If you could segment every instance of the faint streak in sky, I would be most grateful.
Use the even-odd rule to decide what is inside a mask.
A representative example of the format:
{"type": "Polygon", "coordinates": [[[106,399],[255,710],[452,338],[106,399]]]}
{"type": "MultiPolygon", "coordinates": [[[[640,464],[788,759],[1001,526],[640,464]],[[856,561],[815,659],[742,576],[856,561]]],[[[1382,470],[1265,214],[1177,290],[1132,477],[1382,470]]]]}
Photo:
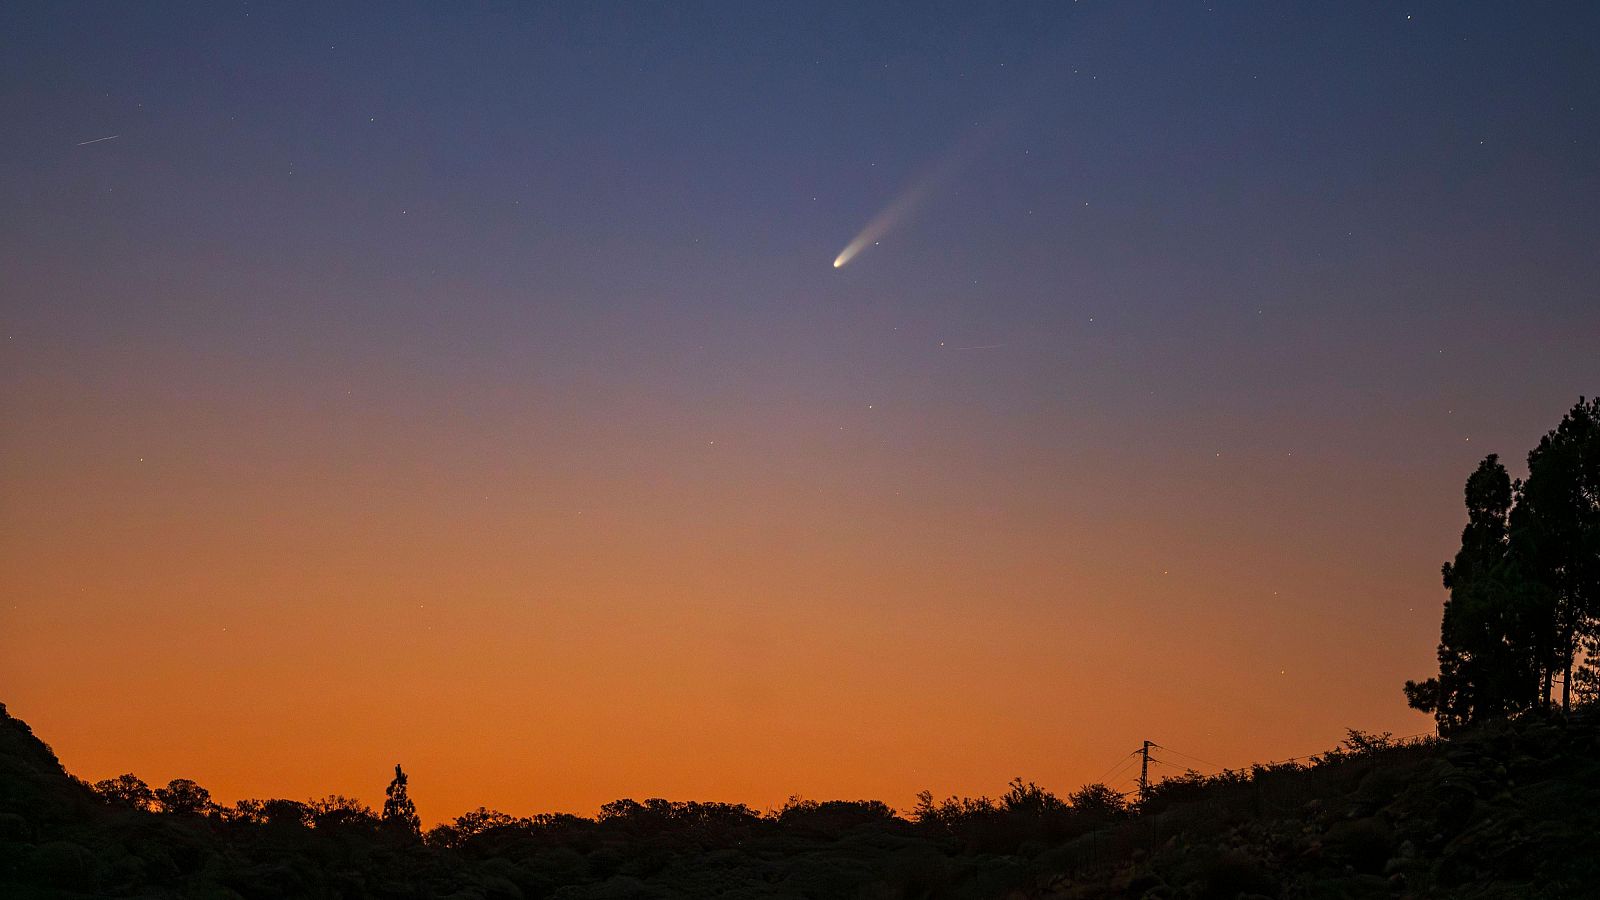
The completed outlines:
{"type": "Polygon", "coordinates": [[[873,217],[838,255],[833,263],[833,268],[841,268],[856,256],[914,213],[930,195],[947,185],[996,135],[998,128],[993,124],[972,130],[960,139],[939,158],[925,167],[878,213],[873,217]]]}
{"type": "Polygon", "coordinates": [[[91,144],[107,141],[119,138],[121,135],[114,135],[78,143],[76,146],[85,146],[91,144]]]}

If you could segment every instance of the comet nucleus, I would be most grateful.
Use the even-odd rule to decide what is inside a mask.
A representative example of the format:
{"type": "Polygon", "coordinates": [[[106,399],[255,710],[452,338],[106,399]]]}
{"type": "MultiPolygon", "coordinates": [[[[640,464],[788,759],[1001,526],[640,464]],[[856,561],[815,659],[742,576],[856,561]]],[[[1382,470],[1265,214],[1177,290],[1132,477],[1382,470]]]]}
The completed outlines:
{"type": "Polygon", "coordinates": [[[833,263],[833,268],[841,268],[855,258],[861,251],[877,242],[891,230],[909,218],[931,194],[942,188],[957,175],[986,144],[995,131],[993,127],[977,129],[961,138],[940,157],[925,167],[895,196],[891,202],[872,218],[838,255],[833,263]]]}

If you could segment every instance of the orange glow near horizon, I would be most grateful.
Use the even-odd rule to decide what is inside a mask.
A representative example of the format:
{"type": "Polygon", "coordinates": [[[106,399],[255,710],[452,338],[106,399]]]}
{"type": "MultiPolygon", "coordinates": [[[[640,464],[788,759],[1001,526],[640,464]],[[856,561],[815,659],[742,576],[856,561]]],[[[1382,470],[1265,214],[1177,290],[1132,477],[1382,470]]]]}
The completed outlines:
{"type": "Polygon", "coordinates": [[[1435,565],[1451,551],[1461,466],[1437,472],[1377,461],[1365,472],[1331,449],[1221,456],[1151,449],[1157,429],[1183,430],[1184,422],[1133,424],[1124,452],[1087,452],[1065,468],[1050,449],[961,424],[973,410],[918,408],[888,441],[863,414],[843,430],[810,407],[649,410],[605,389],[591,392],[585,416],[481,384],[452,404],[417,381],[311,373],[259,384],[247,368],[179,354],[149,354],[108,367],[53,371],[15,394],[24,428],[10,433],[2,576],[8,587],[1,697],[81,777],[195,778],[221,799],[341,793],[379,802],[393,763],[403,763],[428,823],[483,805],[517,814],[556,810],[587,814],[616,797],[725,800],[772,808],[789,796],[879,799],[906,810],[916,791],[996,795],[1017,775],[1063,794],[1096,777],[1144,738],[1229,766],[1323,750],[1351,727],[1411,734],[1430,724],[1405,708],[1397,685],[1429,670],[1440,596],[1435,565]],[[210,377],[180,397],[181,372],[206,369],[210,377]],[[694,415],[722,422],[713,441],[694,415]]]}
{"type": "Polygon", "coordinates": [[[90,16],[38,2],[1,8],[0,273],[0,699],[83,778],[195,779],[221,801],[346,795],[378,807],[397,762],[428,825],[475,809],[590,814],[616,798],[722,801],[777,808],[789,797],[878,800],[907,811],[918,793],[998,797],[1017,776],[1064,796],[1108,771],[1144,740],[1230,768],[1327,751],[1354,729],[1412,736],[1433,722],[1406,707],[1401,684],[1438,672],[1442,564],[1460,548],[1464,479],[1491,452],[1513,472],[1579,396],[1600,390],[1600,195],[1593,151],[1600,140],[1600,5],[1431,4],[1426,14],[1379,5],[742,3],[671,4],[98,4],[90,16]]]}
{"type": "Polygon", "coordinates": [[[1460,548],[1464,479],[1489,452],[1519,475],[1526,452],[1600,381],[1600,232],[1594,160],[1599,58],[1571,9],[1398,11],[1383,5],[815,4],[395,4],[103,4],[89,17],[28,3],[6,6],[0,215],[0,698],[82,778],[194,779],[220,800],[353,796],[377,807],[398,762],[429,825],[477,808],[590,815],[616,798],[742,802],[766,810],[790,798],[877,799],[907,811],[918,793],[997,797],[1016,776],[1065,796],[1149,741],[1231,768],[1329,750],[1352,728],[1412,736],[1433,723],[1405,706],[1401,684],[1437,673],[1442,564],[1460,548]]]}

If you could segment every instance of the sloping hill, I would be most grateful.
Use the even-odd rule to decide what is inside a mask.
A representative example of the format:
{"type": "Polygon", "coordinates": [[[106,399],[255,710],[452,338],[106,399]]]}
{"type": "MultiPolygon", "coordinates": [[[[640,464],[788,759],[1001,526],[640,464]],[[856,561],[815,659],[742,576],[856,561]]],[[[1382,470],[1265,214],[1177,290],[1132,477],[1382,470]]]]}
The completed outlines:
{"type": "Polygon", "coordinates": [[[1233,897],[1243,895],[1298,897],[1600,897],[1600,741],[1592,728],[1531,720],[1485,726],[1447,741],[1325,757],[1320,765],[1293,771],[1259,769],[1245,777],[1209,779],[1174,793],[1177,798],[1169,808],[1158,802],[1120,833],[1145,832],[1145,847],[1127,849],[1123,881],[1114,877],[1060,890],[1060,897],[1103,896],[1120,881],[1126,895],[1160,897],[1233,897]]]}
{"type": "Polygon", "coordinates": [[[9,715],[4,705],[0,702],[0,838],[16,839],[28,833],[27,828],[83,820],[97,805],[91,791],[66,773],[51,749],[36,737],[26,723],[9,715]]]}

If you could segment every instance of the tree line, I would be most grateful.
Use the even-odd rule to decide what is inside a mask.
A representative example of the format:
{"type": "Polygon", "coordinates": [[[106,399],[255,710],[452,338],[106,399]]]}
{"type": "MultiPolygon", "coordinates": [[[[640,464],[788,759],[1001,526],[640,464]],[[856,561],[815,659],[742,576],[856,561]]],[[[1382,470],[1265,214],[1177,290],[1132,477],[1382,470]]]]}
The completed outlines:
{"type": "Polygon", "coordinates": [[[861,825],[908,821],[927,828],[973,836],[998,829],[1011,832],[1028,821],[1049,823],[1048,831],[1065,833],[1115,822],[1135,812],[1123,794],[1102,783],[1087,785],[1063,799],[1034,783],[1015,778],[1001,797],[951,797],[937,801],[929,790],[918,793],[917,804],[905,819],[883,801],[813,800],[792,796],[781,808],[764,813],[740,803],[622,799],[602,805],[594,819],[563,813],[516,816],[482,807],[424,831],[408,789],[409,778],[398,764],[381,812],[341,793],[307,801],[242,799],[229,806],[213,802],[209,791],[191,779],[177,778],[155,789],[131,772],[88,785],[101,801],[116,808],[204,819],[223,825],[290,827],[382,834],[444,848],[457,848],[473,838],[496,832],[570,832],[594,828],[645,835],[664,832],[724,834],[742,829],[771,826],[823,833],[839,832],[861,825]]]}
{"type": "Polygon", "coordinates": [[[111,806],[139,811],[189,817],[203,817],[223,822],[257,825],[288,825],[333,829],[383,831],[399,837],[420,837],[420,818],[407,790],[408,777],[397,764],[394,779],[386,789],[386,800],[380,813],[360,801],[337,793],[304,802],[285,799],[242,799],[229,807],[214,802],[209,791],[191,779],[179,778],[169,781],[165,787],[153,788],[131,772],[93,783],[89,787],[104,802],[111,806]]]}

